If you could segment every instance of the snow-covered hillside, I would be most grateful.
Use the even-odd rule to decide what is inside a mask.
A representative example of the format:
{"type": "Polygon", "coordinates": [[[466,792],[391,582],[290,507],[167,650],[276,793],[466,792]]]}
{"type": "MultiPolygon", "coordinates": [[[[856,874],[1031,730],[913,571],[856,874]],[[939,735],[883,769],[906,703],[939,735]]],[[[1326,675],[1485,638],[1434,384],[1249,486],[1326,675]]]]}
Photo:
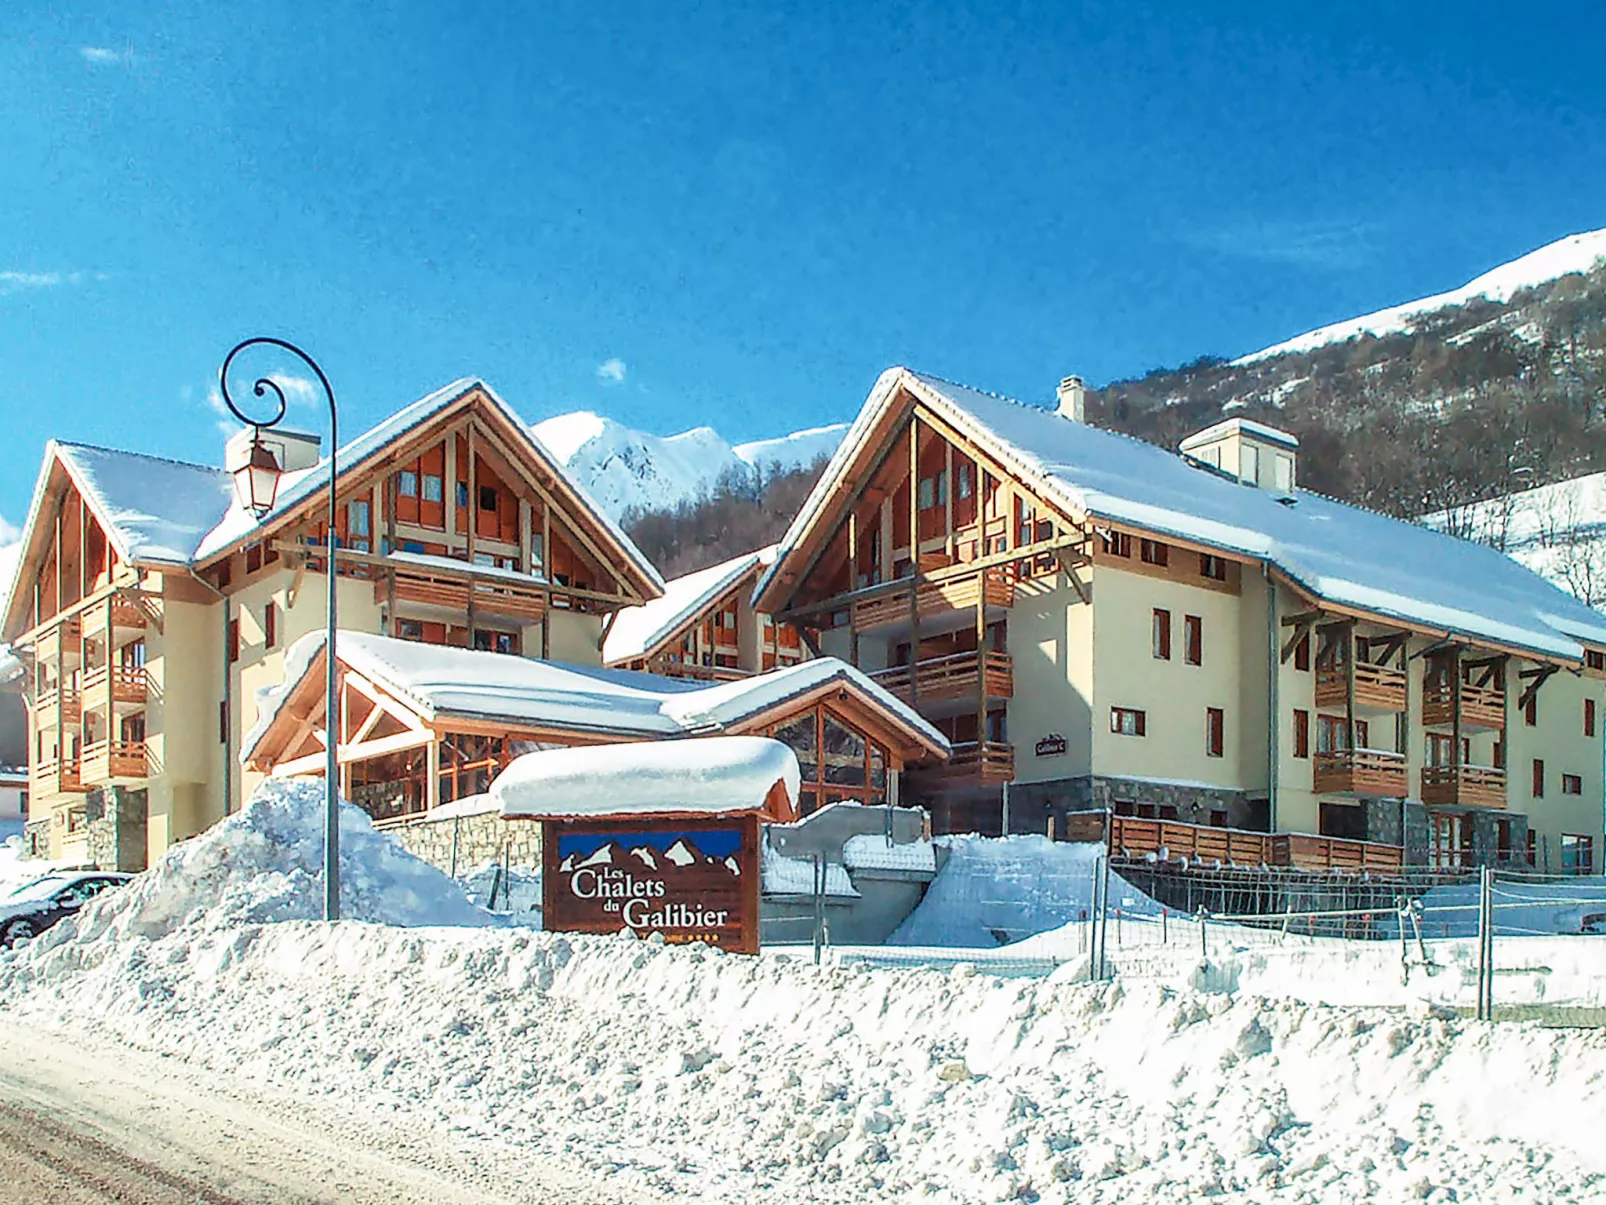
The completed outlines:
{"type": "Polygon", "coordinates": [[[550,418],[534,425],[533,432],[614,518],[634,507],[665,509],[709,491],[724,473],[761,474],[803,466],[833,452],[846,430],[846,423],[810,429],[777,438],[732,446],[710,427],[700,427],[669,437],[653,436],[587,410],[550,418]]]}
{"type": "Polygon", "coordinates": [[[1478,297],[1504,303],[1519,291],[1574,272],[1587,272],[1606,255],[1606,229],[1566,237],[1480,275],[1460,288],[1325,326],[1243,357],[1233,363],[1241,365],[1282,354],[1303,351],[1367,334],[1379,336],[1409,331],[1422,316],[1452,306],[1462,305],[1478,297]]]}

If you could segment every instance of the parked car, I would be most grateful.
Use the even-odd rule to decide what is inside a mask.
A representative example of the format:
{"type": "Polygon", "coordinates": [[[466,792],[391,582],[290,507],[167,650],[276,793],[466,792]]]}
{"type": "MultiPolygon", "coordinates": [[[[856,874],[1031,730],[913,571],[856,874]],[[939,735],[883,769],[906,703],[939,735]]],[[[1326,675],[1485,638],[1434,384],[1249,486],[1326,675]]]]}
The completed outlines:
{"type": "Polygon", "coordinates": [[[0,899],[0,944],[14,948],[29,940],[71,914],[104,890],[121,885],[134,877],[130,873],[96,872],[53,873],[19,887],[0,899]]]}

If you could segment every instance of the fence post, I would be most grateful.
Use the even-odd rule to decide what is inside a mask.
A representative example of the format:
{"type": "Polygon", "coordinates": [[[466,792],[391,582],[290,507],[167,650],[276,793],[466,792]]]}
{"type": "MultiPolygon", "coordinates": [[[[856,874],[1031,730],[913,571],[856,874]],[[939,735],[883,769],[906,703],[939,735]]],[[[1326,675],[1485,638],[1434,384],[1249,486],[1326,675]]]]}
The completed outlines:
{"type": "Polygon", "coordinates": [[[1481,1021],[1492,1021],[1492,993],[1490,989],[1492,940],[1492,870],[1488,866],[1480,867],[1478,919],[1479,928],[1478,939],[1477,1018],[1481,1021]]]}
{"type": "Polygon", "coordinates": [[[824,904],[826,880],[826,871],[823,853],[816,852],[814,858],[814,918],[813,941],[813,961],[816,966],[821,965],[824,927],[824,904]]]}
{"type": "Polygon", "coordinates": [[[453,821],[451,853],[450,858],[450,875],[454,880],[457,876],[458,870],[459,836],[459,828],[461,821],[460,817],[454,817],[453,821]]]}
{"type": "Polygon", "coordinates": [[[1208,959],[1207,934],[1207,922],[1208,912],[1202,906],[1197,914],[1200,931],[1201,943],[1201,956],[1208,959]]]}
{"type": "Polygon", "coordinates": [[[1106,978],[1107,970],[1108,904],[1108,893],[1110,874],[1110,859],[1107,854],[1104,859],[1101,877],[1100,908],[1099,971],[1098,977],[1101,981],[1106,978]]]}

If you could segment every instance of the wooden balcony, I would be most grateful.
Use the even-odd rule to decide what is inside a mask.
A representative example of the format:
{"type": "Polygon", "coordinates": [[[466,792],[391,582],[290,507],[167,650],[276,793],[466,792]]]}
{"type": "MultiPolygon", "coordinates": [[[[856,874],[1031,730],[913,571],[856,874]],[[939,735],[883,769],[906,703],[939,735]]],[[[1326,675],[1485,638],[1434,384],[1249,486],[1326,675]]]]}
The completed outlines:
{"type": "Polygon", "coordinates": [[[753,671],[727,666],[712,666],[680,661],[665,661],[657,672],[666,677],[715,682],[737,681],[753,675],[753,671]]]}
{"type": "Polygon", "coordinates": [[[985,786],[1000,786],[1014,778],[1014,760],[1013,745],[990,741],[955,744],[949,759],[944,763],[909,771],[908,776],[913,789],[935,792],[985,786]]]}
{"type": "Polygon", "coordinates": [[[1442,766],[1426,766],[1421,771],[1421,798],[1425,805],[1469,806],[1504,810],[1507,806],[1507,775],[1502,768],[1464,765],[1460,767],[1442,766]]]}
{"type": "Polygon", "coordinates": [[[1012,658],[1006,653],[968,651],[920,661],[915,666],[900,666],[876,671],[870,676],[902,702],[911,703],[911,681],[915,698],[921,704],[957,701],[975,701],[982,692],[989,698],[1010,698],[1013,694],[1012,658]]]}
{"type": "MultiPolygon", "coordinates": [[[[511,618],[530,623],[539,622],[544,614],[544,585],[532,577],[526,584],[509,571],[488,570],[464,562],[460,570],[443,568],[438,572],[427,566],[404,562],[395,570],[395,598],[397,602],[418,604],[466,614],[471,601],[477,614],[511,618]]],[[[384,600],[389,588],[384,577],[375,579],[375,600],[384,600]]],[[[552,588],[562,593],[562,586],[552,588]]]]}
{"type": "MultiPolygon", "coordinates": [[[[1365,710],[1400,713],[1407,709],[1407,677],[1405,671],[1392,667],[1357,661],[1355,668],[1355,707],[1365,710]]],[[[1317,675],[1315,701],[1318,707],[1342,709],[1346,706],[1347,674],[1342,665],[1321,667],[1317,675]]]]}
{"type": "Polygon", "coordinates": [[[1401,798],[1408,794],[1406,758],[1394,752],[1363,749],[1314,754],[1313,789],[1317,794],[1344,794],[1401,798]]]}
{"type": "Polygon", "coordinates": [[[75,612],[40,634],[34,645],[36,659],[45,662],[59,662],[76,663],[81,655],[81,615],[75,612]]]}
{"type": "MultiPolygon", "coordinates": [[[[918,589],[915,610],[920,623],[934,622],[954,612],[973,612],[984,591],[986,607],[1008,609],[1014,601],[1014,581],[1006,570],[995,568],[922,585],[918,589]]],[[[890,627],[909,626],[911,619],[910,595],[907,588],[852,603],[852,623],[861,632],[890,627]]]]}
{"type": "MultiPolygon", "coordinates": [[[[1461,699],[1461,724],[1463,728],[1500,730],[1505,728],[1505,690],[1491,687],[1481,687],[1463,683],[1460,689],[1461,699]]],[[[1435,683],[1425,688],[1422,709],[1422,723],[1427,726],[1452,727],[1455,722],[1453,683],[1435,683]]]]}
{"type": "MultiPolygon", "coordinates": [[[[1394,845],[1297,833],[1267,833],[1111,815],[1109,848],[1114,855],[1138,858],[1153,856],[1163,859],[1252,868],[1266,866],[1318,871],[1397,872],[1403,867],[1403,848],[1394,845]]],[[[1102,820],[1102,813],[1090,813],[1096,817],[1102,820]]]]}
{"type": "Polygon", "coordinates": [[[55,760],[38,763],[32,768],[30,774],[30,796],[36,799],[67,793],[82,793],[88,789],[82,785],[80,774],[80,762],[76,759],[63,761],[55,760]]]}
{"type": "Polygon", "coordinates": [[[144,666],[115,665],[111,667],[99,666],[84,672],[82,679],[83,704],[84,710],[93,710],[108,703],[143,706],[147,698],[147,676],[144,666]]]}
{"type": "Polygon", "coordinates": [[[100,741],[84,746],[82,753],[81,779],[84,783],[96,785],[124,778],[144,779],[147,775],[146,745],[144,741],[100,741]]]}
{"type": "Polygon", "coordinates": [[[81,695],[75,679],[71,679],[37,695],[34,706],[34,727],[38,729],[58,729],[62,724],[77,725],[81,711],[81,695]]]}
{"type": "Polygon", "coordinates": [[[123,632],[144,631],[150,624],[150,617],[145,608],[151,604],[142,603],[140,599],[123,594],[116,594],[109,601],[89,606],[82,614],[83,633],[89,636],[98,636],[106,630],[109,618],[113,630],[123,632]]]}

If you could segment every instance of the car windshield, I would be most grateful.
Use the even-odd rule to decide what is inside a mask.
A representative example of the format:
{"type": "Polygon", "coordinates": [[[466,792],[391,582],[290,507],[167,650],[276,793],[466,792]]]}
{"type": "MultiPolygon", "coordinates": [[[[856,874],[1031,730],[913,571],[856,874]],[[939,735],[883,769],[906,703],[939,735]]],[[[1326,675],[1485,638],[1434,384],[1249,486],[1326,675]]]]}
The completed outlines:
{"type": "Polygon", "coordinates": [[[58,875],[44,877],[19,886],[4,898],[7,904],[28,902],[45,899],[73,881],[67,877],[58,875]]]}

